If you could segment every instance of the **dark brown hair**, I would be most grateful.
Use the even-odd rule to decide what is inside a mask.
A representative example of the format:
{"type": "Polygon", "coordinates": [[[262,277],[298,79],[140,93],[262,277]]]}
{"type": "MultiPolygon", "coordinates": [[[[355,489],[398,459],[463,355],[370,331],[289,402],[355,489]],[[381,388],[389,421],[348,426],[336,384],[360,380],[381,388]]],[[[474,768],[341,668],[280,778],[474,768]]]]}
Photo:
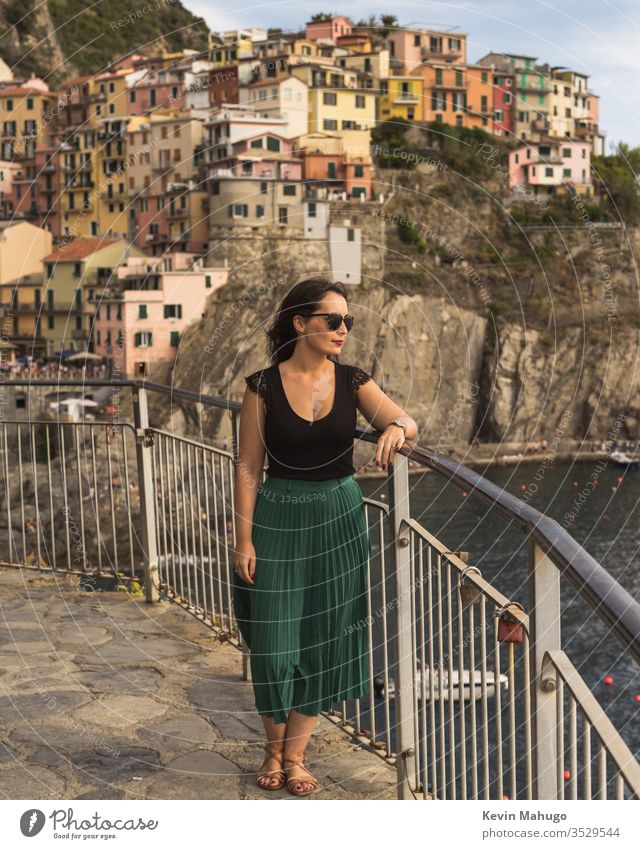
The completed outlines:
{"type": "MultiPolygon", "coordinates": [[[[327,292],[333,291],[347,299],[347,292],[345,286],[339,282],[335,282],[320,276],[307,278],[295,284],[286,295],[276,313],[273,321],[266,333],[268,341],[269,359],[272,364],[282,362],[290,358],[293,353],[298,336],[293,326],[293,317],[297,314],[305,315],[316,311],[321,300],[327,292]]],[[[327,356],[334,361],[339,362],[337,355],[331,354],[327,356]]]]}

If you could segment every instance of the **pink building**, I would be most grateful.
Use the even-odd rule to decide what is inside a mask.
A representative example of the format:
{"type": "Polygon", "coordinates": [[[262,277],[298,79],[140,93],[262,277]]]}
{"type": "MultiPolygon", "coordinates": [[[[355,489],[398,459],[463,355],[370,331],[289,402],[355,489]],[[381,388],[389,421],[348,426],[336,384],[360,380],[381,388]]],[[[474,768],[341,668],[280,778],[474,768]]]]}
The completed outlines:
{"type": "Polygon", "coordinates": [[[294,141],[274,133],[259,132],[254,135],[232,143],[226,148],[231,151],[229,156],[219,159],[209,173],[213,177],[221,175],[253,178],[272,177],[285,180],[298,181],[302,179],[303,165],[302,161],[293,151],[294,141]]]}
{"type": "Polygon", "coordinates": [[[405,72],[409,73],[426,62],[444,62],[452,64],[466,64],[466,57],[467,35],[456,31],[446,32],[432,30],[411,29],[393,30],[386,37],[390,53],[391,66],[396,70],[401,69],[405,72]]]}
{"type": "Polygon", "coordinates": [[[178,352],[181,335],[190,322],[201,319],[208,295],[227,282],[228,269],[220,267],[206,267],[195,254],[174,253],[161,257],[129,257],[127,263],[117,268],[112,292],[97,305],[92,330],[95,353],[111,357],[113,371],[118,371],[119,376],[136,377],[147,375],[154,364],[174,362],[178,352]]]}
{"type": "Polygon", "coordinates": [[[12,190],[13,180],[16,174],[20,169],[20,163],[13,161],[8,161],[0,160],[0,214],[3,219],[11,218],[13,214],[13,201],[11,196],[12,190]]]}
{"type": "Polygon", "coordinates": [[[509,154],[509,183],[511,187],[525,185],[532,188],[536,194],[554,195],[567,184],[571,184],[578,194],[590,194],[592,187],[590,164],[591,148],[590,142],[542,135],[537,141],[523,142],[509,154]]]}
{"type": "Polygon", "coordinates": [[[128,113],[132,115],[142,115],[150,113],[162,108],[172,108],[182,110],[188,109],[187,98],[188,87],[185,81],[185,68],[163,68],[157,70],[149,71],[127,91],[127,103],[128,113]]]}
{"type": "Polygon", "coordinates": [[[167,250],[170,244],[166,201],[164,194],[157,193],[153,194],[147,189],[132,201],[136,216],[135,221],[135,233],[134,240],[137,247],[144,251],[150,256],[160,256],[167,250]]]}
{"type": "Polygon", "coordinates": [[[352,24],[348,17],[341,16],[336,16],[325,20],[311,21],[306,23],[306,38],[311,40],[324,39],[331,39],[335,44],[340,36],[350,35],[352,31],[352,24]]]}

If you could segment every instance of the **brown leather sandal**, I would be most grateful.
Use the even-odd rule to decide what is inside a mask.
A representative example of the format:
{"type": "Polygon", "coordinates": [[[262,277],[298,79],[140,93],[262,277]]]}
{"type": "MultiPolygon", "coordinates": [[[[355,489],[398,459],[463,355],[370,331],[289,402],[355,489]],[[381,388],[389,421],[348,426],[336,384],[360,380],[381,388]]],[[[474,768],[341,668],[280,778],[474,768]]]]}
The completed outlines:
{"type": "Polygon", "coordinates": [[[268,771],[264,770],[264,765],[269,757],[278,760],[282,763],[281,757],[284,751],[284,744],[277,741],[268,741],[264,747],[267,754],[264,760],[262,770],[256,777],[256,782],[258,786],[265,790],[273,791],[281,789],[285,785],[286,779],[286,772],[282,769],[268,771]],[[259,778],[278,778],[277,784],[269,784],[258,781],[259,778]]]}
{"type": "Polygon", "coordinates": [[[287,788],[292,795],[299,796],[306,796],[317,791],[318,787],[317,779],[312,775],[306,767],[304,761],[304,757],[300,759],[293,759],[286,757],[284,758],[285,768],[285,772],[287,769],[286,764],[289,763],[289,768],[292,766],[301,766],[308,774],[310,778],[287,778],[287,788]],[[292,789],[295,784],[312,784],[311,788],[306,790],[300,789],[292,789]]]}

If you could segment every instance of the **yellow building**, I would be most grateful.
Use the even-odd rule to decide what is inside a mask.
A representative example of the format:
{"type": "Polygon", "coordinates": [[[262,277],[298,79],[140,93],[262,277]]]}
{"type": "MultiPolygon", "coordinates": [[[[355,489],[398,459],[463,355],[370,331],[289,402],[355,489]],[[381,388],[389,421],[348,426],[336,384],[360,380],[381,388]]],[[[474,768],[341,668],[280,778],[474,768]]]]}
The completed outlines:
{"type": "Polygon", "coordinates": [[[95,311],[93,302],[103,292],[109,292],[114,270],[130,256],[144,256],[143,252],[132,246],[125,239],[80,238],[75,239],[46,255],[42,261],[44,286],[41,332],[45,339],[48,354],[70,349],[86,350],[90,335],[90,324],[95,311]]]}
{"type": "Polygon", "coordinates": [[[51,250],[53,236],[50,232],[23,221],[0,222],[0,319],[4,333],[11,344],[16,345],[16,354],[33,353],[43,353],[44,343],[38,321],[42,303],[42,260],[51,250]]]}
{"type": "Polygon", "coordinates": [[[414,76],[391,76],[380,81],[380,94],[378,100],[379,111],[378,115],[379,121],[385,121],[394,118],[400,118],[411,121],[423,121],[423,78],[414,76]]]}
{"type": "Polygon", "coordinates": [[[360,76],[356,71],[340,68],[330,64],[315,62],[291,67],[291,74],[306,83],[309,88],[309,117],[308,132],[323,131],[332,132],[346,130],[371,129],[376,125],[376,91],[361,87],[360,76]]]}
{"type": "Polygon", "coordinates": [[[55,107],[58,99],[58,94],[48,91],[47,83],[34,79],[23,85],[17,85],[11,82],[0,86],[0,127],[1,137],[0,160],[11,161],[18,158],[33,158],[35,146],[51,146],[57,111],[55,107]]]}

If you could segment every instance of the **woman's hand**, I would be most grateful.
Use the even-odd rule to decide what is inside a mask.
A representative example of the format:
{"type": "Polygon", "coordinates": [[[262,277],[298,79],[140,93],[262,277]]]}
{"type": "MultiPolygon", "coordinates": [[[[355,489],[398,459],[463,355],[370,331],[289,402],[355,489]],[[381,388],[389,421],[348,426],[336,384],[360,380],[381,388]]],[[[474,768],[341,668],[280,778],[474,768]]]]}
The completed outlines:
{"type": "Polygon", "coordinates": [[[382,465],[382,469],[386,469],[389,464],[393,463],[396,451],[403,446],[405,439],[405,429],[397,425],[390,424],[384,431],[378,440],[375,458],[376,465],[382,465]]]}
{"type": "Polygon", "coordinates": [[[234,567],[236,572],[246,583],[255,584],[254,577],[255,573],[256,555],[254,546],[251,541],[238,543],[235,550],[235,556],[234,567]]]}

